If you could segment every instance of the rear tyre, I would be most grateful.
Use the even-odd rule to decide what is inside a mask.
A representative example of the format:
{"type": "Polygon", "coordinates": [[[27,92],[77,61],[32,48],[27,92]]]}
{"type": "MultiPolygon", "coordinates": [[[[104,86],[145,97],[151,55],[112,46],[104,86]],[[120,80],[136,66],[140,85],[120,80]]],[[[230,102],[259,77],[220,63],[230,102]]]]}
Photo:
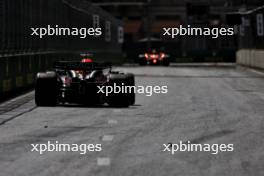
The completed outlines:
{"type": "MultiPolygon", "coordinates": [[[[131,98],[132,98],[131,94],[129,93],[123,93],[121,92],[117,93],[111,92],[107,97],[107,102],[110,106],[115,107],[127,107],[133,103],[131,98]]],[[[133,82],[131,75],[121,74],[110,74],[109,77],[109,86],[112,86],[114,90],[114,85],[115,85],[122,88],[124,86],[130,86],[131,83],[132,85],[132,80],[133,82]]]]}
{"type": "Polygon", "coordinates": [[[165,66],[169,66],[170,65],[170,61],[167,59],[166,58],[163,62],[164,67],[165,66]]]}
{"type": "Polygon", "coordinates": [[[147,65],[147,61],[146,63],[145,59],[140,59],[139,61],[139,65],[142,66],[143,66],[147,65]]]}
{"type": "Polygon", "coordinates": [[[57,77],[55,72],[48,72],[44,73],[38,73],[37,76],[35,87],[35,102],[37,106],[56,106],[57,102],[57,77]]]}
{"type": "MultiPolygon", "coordinates": [[[[126,74],[128,81],[128,85],[131,86],[135,86],[135,78],[133,74],[132,73],[128,73],[126,74]]],[[[129,101],[130,101],[129,105],[134,105],[135,103],[135,99],[136,95],[135,97],[135,92],[131,92],[130,94],[129,92],[129,101]]]]}

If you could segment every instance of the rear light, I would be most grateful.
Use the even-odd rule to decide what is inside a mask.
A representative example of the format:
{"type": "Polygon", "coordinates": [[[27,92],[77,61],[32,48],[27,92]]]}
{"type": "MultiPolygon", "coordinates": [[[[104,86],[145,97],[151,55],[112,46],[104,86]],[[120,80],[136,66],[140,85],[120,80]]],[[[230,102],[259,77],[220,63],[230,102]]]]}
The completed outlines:
{"type": "Polygon", "coordinates": [[[156,58],[155,60],[154,58],[153,63],[156,64],[157,62],[156,58]]]}
{"type": "Polygon", "coordinates": [[[149,56],[146,52],[144,55],[147,60],[149,57],[149,56]]]}
{"type": "Polygon", "coordinates": [[[163,53],[161,53],[160,56],[161,59],[165,58],[165,54],[163,53]]]}
{"type": "Polygon", "coordinates": [[[93,62],[92,59],[88,58],[85,58],[84,60],[83,58],[81,62],[84,63],[89,63],[93,62]]]}
{"type": "Polygon", "coordinates": [[[157,59],[159,56],[156,54],[152,54],[150,57],[153,59],[157,59]]]}

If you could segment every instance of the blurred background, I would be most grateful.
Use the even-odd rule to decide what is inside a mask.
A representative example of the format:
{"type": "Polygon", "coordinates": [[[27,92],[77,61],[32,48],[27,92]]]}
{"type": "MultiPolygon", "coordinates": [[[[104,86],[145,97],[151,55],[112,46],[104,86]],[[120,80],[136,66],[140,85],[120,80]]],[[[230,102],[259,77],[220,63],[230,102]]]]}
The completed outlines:
{"type": "Polygon", "coordinates": [[[235,54],[239,47],[263,47],[263,42],[259,45],[259,38],[253,30],[256,28],[256,23],[253,15],[255,11],[249,12],[248,16],[252,15],[252,22],[248,19],[243,19],[243,24],[237,20],[230,23],[228,20],[227,14],[233,12],[246,12],[262,6],[264,1],[258,0],[165,0],[129,0],[123,1],[113,0],[115,1],[105,0],[101,1],[97,0],[91,0],[94,4],[101,7],[123,22],[124,30],[124,40],[123,51],[126,57],[131,60],[144,50],[144,39],[159,41],[161,44],[172,57],[174,62],[201,62],[216,61],[235,62],[235,54]],[[236,36],[230,37],[221,37],[217,39],[213,39],[205,36],[180,36],[174,39],[166,38],[162,36],[163,32],[162,28],[167,27],[179,27],[179,25],[187,25],[205,27],[235,27],[236,36]],[[252,29],[244,29],[248,27],[252,29]]]}
{"type": "Polygon", "coordinates": [[[148,49],[159,48],[170,55],[171,62],[181,63],[192,62],[235,62],[246,65],[264,68],[264,64],[260,62],[264,55],[263,51],[264,45],[263,0],[156,0],[127,0],[121,1],[113,0],[20,0],[0,0],[0,91],[1,97],[9,92],[16,91],[34,83],[35,73],[51,68],[55,60],[80,60],[80,54],[88,53],[97,61],[109,61],[117,64],[134,63],[140,54],[145,53],[148,49]],[[205,27],[234,27],[236,35],[214,39],[209,36],[179,36],[173,39],[163,36],[162,28],[171,27],[179,27],[179,25],[187,25],[205,27]],[[98,27],[102,28],[103,35],[99,37],[90,37],[83,39],[73,37],[55,36],[48,36],[43,39],[31,35],[31,28],[42,27],[47,27],[47,25],[65,27],[74,27],[81,28],[98,27]]]}

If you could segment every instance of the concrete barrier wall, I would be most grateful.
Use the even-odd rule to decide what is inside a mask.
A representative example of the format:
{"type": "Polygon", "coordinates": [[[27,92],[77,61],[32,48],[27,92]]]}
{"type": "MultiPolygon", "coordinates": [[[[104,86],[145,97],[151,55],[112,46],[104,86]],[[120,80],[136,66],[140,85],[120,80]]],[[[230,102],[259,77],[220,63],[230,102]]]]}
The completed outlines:
{"type": "Polygon", "coordinates": [[[92,5],[89,1],[79,0],[29,0],[24,2],[15,0],[0,0],[0,98],[11,94],[20,90],[34,85],[35,76],[37,72],[44,71],[51,69],[54,61],[61,60],[81,60],[80,53],[89,53],[94,55],[93,59],[96,61],[103,61],[112,62],[117,64],[122,62],[122,54],[121,50],[123,35],[121,21],[115,18],[99,7],[92,5]],[[90,36],[84,39],[78,37],[70,36],[64,37],[60,36],[46,37],[41,39],[37,37],[31,36],[31,32],[30,28],[43,27],[47,27],[47,25],[73,28],[83,28],[98,27],[102,28],[102,36],[98,37],[90,36]]]}
{"type": "Polygon", "coordinates": [[[37,72],[45,71],[50,69],[53,67],[53,63],[58,60],[62,59],[63,60],[68,60],[79,59],[78,55],[66,53],[65,54],[61,53],[41,53],[37,54],[18,55],[8,56],[4,56],[0,57],[0,99],[6,97],[15,92],[26,89],[33,86],[35,82],[35,77],[37,72]]]}
{"type": "Polygon", "coordinates": [[[258,68],[264,69],[264,50],[248,49],[242,49],[238,51],[236,55],[237,60],[237,64],[245,66],[253,67],[258,68]]]}
{"type": "MultiPolygon", "coordinates": [[[[32,53],[12,55],[0,56],[0,100],[5,97],[7,97],[18,91],[27,89],[33,86],[35,82],[36,74],[43,71],[52,70],[55,61],[62,60],[66,61],[67,60],[71,61],[75,60],[80,61],[80,56],[78,52],[74,53],[63,52],[63,53],[55,53],[32,53]]],[[[95,61],[101,62],[104,61],[110,61],[115,64],[123,63],[123,57],[119,54],[107,52],[103,53],[99,52],[95,54],[95,61]]]]}

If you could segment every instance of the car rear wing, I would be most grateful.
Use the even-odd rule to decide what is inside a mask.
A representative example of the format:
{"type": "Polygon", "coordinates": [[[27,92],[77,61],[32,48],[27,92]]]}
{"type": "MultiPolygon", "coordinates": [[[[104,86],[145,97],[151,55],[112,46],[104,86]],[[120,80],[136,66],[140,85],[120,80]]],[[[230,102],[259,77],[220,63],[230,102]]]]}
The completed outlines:
{"type": "Polygon", "coordinates": [[[101,63],[91,62],[92,63],[73,61],[58,61],[54,63],[54,67],[55,69],[72,70],[97,70],[110,69],[112,68],[112,64],[108,62],[101,63]]]}

